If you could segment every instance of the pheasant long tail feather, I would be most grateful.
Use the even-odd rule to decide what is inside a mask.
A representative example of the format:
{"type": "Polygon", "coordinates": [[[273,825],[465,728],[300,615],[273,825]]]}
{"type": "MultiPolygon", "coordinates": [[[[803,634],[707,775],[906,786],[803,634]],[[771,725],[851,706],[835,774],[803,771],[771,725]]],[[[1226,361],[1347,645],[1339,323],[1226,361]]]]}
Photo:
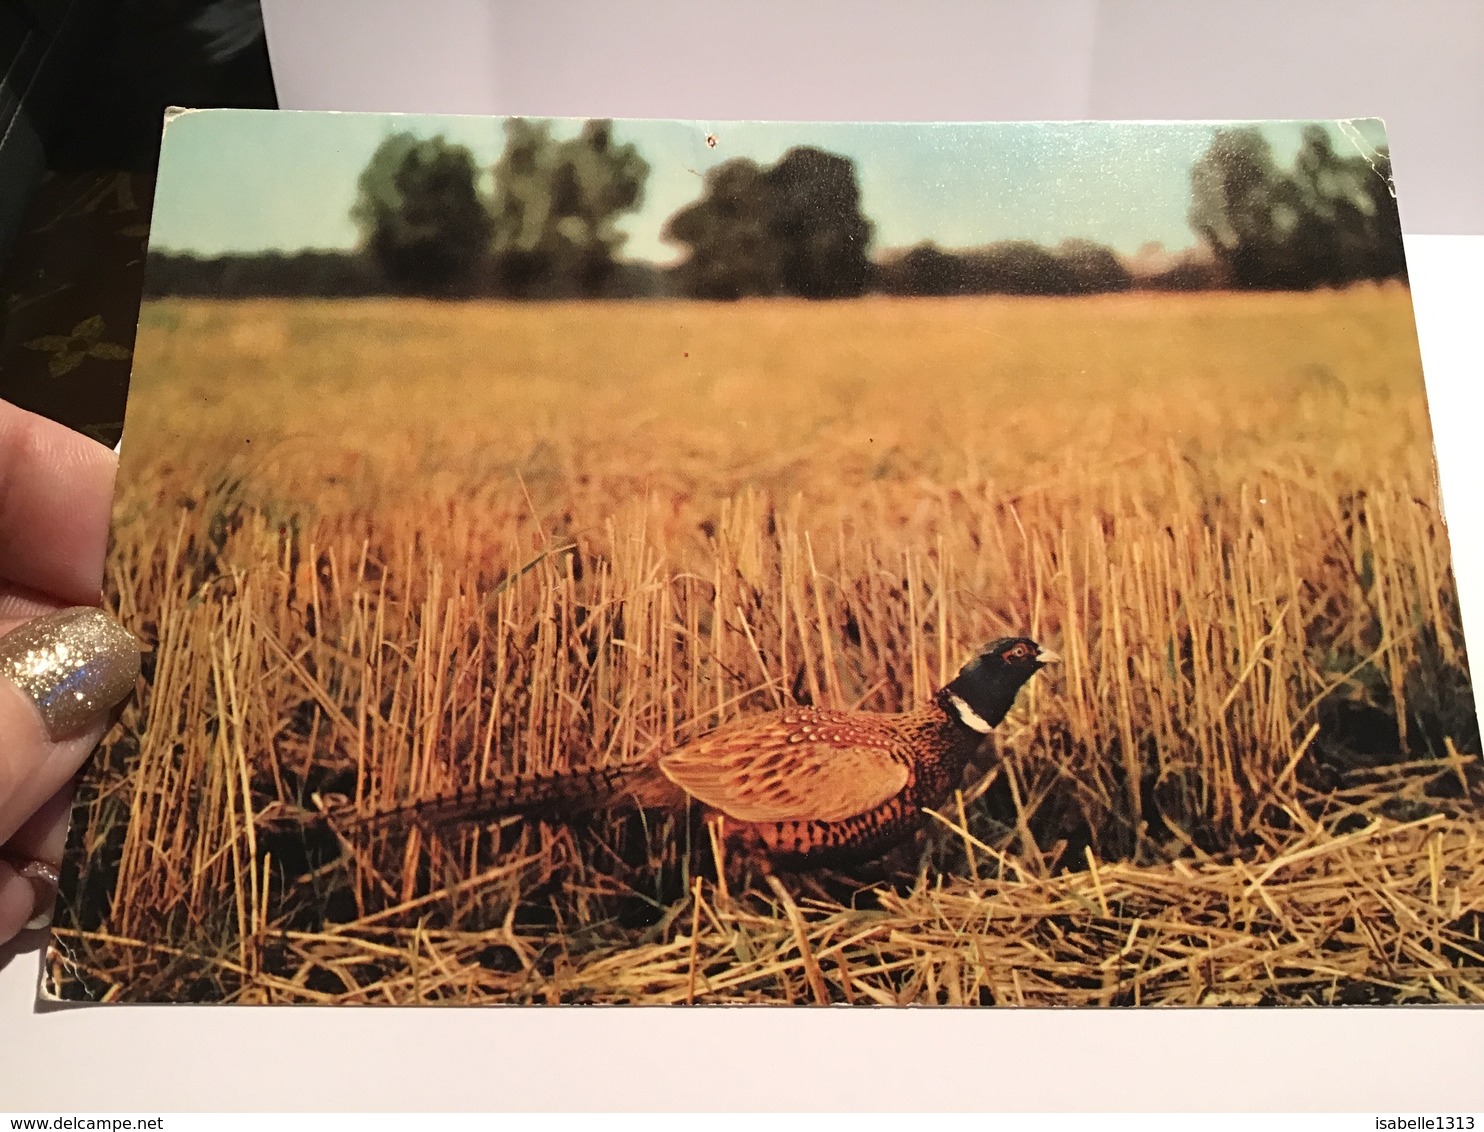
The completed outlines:
{"type": "Polygon", "coordinates": [[[566,772],[508,777],[403,802],[379,809],[359,812],[351,808],[328,811],[327,818],[342,830],[362,830],[409,824],[442,824],[489,821],[515,816],[567,819],[605,810],[667,809],[684,807],[686,796],[651,763],[566,772]]]}

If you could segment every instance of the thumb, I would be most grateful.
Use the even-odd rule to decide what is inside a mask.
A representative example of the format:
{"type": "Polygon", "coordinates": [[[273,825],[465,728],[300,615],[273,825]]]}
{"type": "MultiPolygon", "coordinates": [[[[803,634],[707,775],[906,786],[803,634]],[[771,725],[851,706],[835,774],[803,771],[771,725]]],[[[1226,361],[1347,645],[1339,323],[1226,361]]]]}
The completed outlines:
{"type": "MultiPolygon", "coordinates": [[[[0,639],[0,859],[0,887],[0,942],[8,938],[33,915],[25,897],[37,889],[28,878],[30,861],[16,859],[19,847],[10,845],[13,836],[69,782],[105,731],[112,711],[132,690],[140,670],[138,642],[108,615],[97,609],[82,607],[55,612],[23,624],[0,639]]],[[[56,836],[38,838],[51,847],[60,840],[56,836]]],[[[65,811],[49,819],[65,825],[65,811]]]]}

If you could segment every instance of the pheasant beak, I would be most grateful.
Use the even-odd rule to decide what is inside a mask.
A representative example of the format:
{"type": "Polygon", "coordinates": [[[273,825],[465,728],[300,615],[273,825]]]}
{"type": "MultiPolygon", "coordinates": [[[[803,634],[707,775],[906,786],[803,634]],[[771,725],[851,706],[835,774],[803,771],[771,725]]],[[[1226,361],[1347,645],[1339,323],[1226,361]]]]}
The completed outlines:
{"type": "Polygon", "coordinates": [[[1061,655],[1047,648],[1041,648],[1037,653],[1035,658],[1038,664],[1044,665],[1054,663],[1058,663],[1062,661],[1061,655]]]}

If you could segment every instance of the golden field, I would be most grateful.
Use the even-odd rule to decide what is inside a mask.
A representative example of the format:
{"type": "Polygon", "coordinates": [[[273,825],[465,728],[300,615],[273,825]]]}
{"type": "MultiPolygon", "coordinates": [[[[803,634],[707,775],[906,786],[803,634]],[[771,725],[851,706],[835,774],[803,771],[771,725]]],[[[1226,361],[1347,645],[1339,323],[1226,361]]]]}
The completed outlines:
{"type": "Polygon", "coordinates": [[[117,503],[110,581],[121,618],[147,641],[147,686],[106,745],[79,799],[50,981],[62,997],[290,1002],[793,1002],[1050,1004],[1484,1002],[1484,827],[1474,713],[1407,291],[1364,288],[1300,295],[691,303],[152,302],[142,319],[117,503]],[[858,874],[792,877],[784,890],[727,886],[686,821],[402,831],[340,841],[312,816],[333,795],[368,809],[509,773],[640,759],[741,714],[796,701],[894,711],[924,698],[987,638],[1031,634],[1066,658],[1031,682],[995,738],[997,756],[923,841],[858,874]]]}

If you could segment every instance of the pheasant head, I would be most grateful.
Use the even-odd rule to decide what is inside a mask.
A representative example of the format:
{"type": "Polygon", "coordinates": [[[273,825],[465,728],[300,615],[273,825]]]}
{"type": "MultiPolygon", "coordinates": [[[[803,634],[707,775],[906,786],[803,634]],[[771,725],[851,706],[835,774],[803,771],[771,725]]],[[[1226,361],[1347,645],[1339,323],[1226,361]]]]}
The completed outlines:
{"type": "Polygon", "coordinates": [[[978,732],[987,733],[1002,721],[1023,684],[1042,667],[1060,660],[1059,655],[1026,638],[1000,638],[987,645],[961,669],[958,674],[945,688],[950,708],[964,725],[978,732]]]}

